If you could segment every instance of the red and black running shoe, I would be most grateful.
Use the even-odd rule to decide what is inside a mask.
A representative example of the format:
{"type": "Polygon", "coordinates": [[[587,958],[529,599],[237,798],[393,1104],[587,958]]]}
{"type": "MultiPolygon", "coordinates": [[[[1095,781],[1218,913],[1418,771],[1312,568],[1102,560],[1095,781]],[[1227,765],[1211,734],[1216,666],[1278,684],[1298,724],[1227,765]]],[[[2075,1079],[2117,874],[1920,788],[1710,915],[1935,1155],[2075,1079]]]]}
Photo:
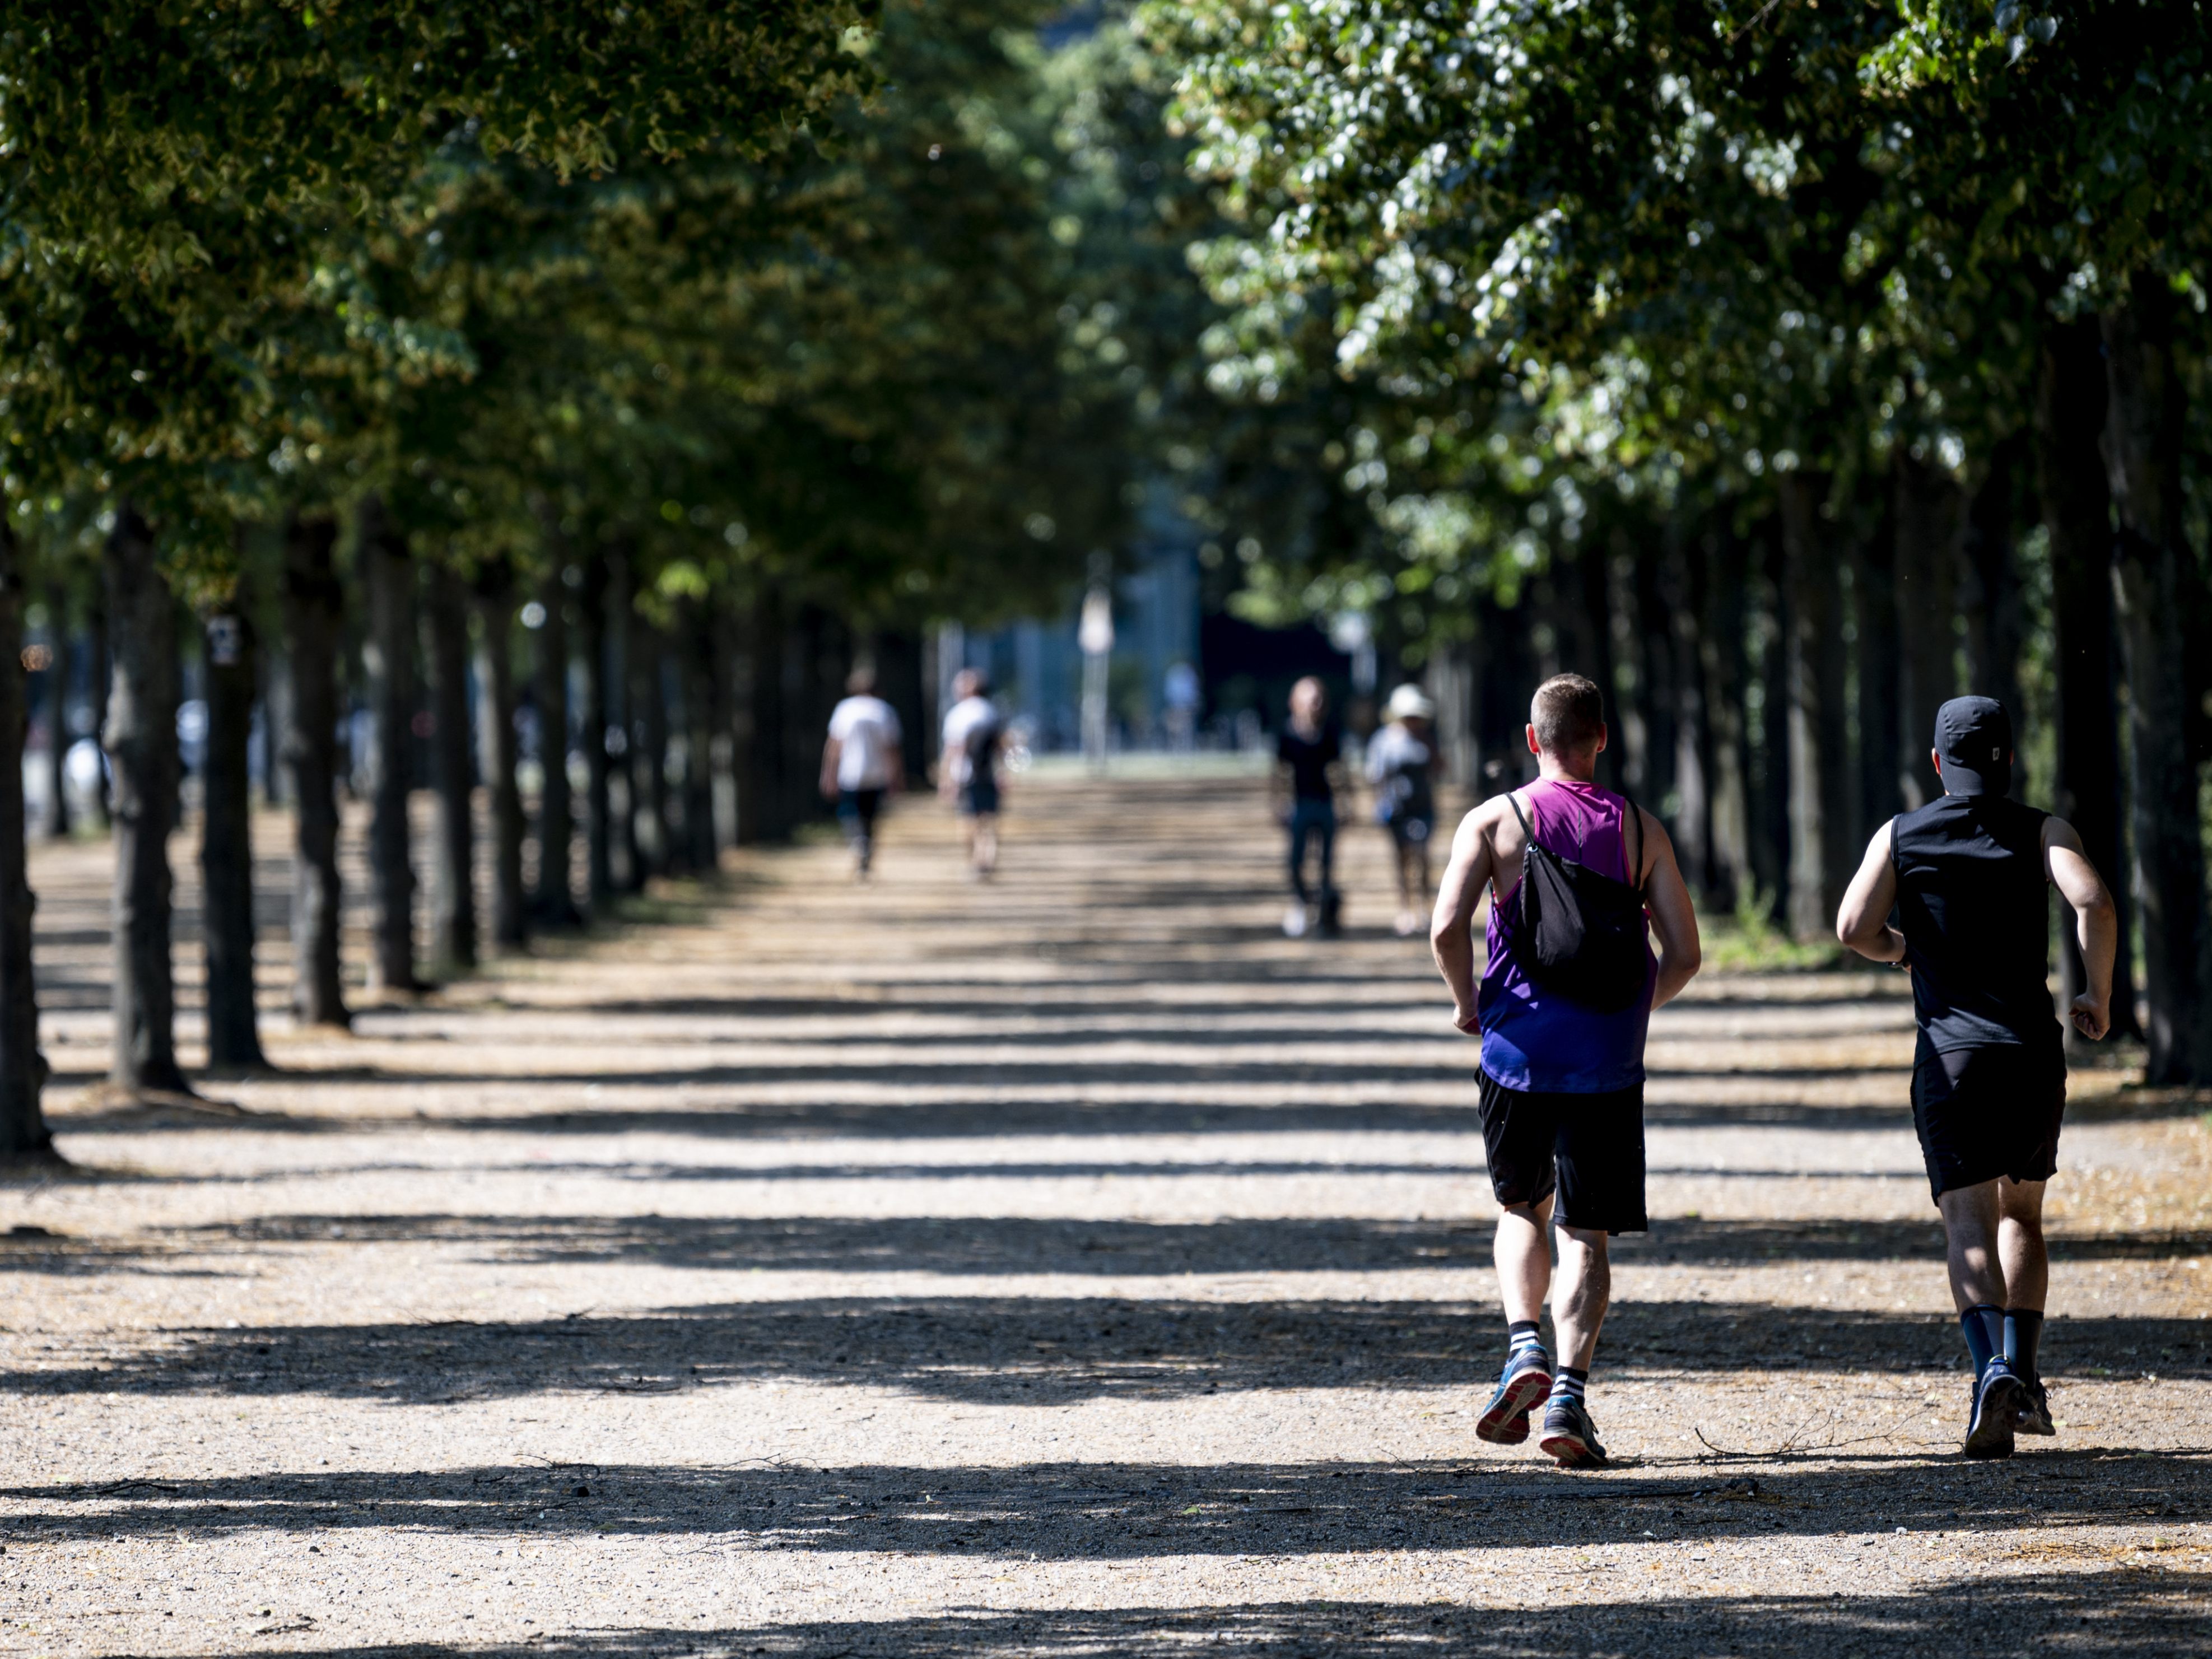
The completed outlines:
{"type": "Polygon", "coordinates": [[[1540,1346],[1529,1345],[1517,1349],[1508,1359],[1497,1389],[1475,1427],[1479,1438],[1498,1444],[1516,1444],[1527,1440],[1529,1432],[1528,1416],[1533,1407],[1549,1394],[1553,1380],[1547,1355],[1540,1346]]]}

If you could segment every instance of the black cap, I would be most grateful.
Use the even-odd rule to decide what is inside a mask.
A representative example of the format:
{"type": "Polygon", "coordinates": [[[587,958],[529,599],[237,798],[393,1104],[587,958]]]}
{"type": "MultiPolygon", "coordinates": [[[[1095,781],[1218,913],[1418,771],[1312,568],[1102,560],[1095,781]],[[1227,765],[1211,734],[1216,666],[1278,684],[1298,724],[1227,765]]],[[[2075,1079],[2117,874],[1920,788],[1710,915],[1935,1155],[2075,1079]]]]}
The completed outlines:
{"type": "Polygon", "coordinates": [[[2006,794],[2010,791],[2014,736],[2009,715],[2002,702],[1985,696],[1965,696],[1948,700],[1937,710],[1933,745],[1942,762],[1942,779],[1947,792],[1957,795],[2006,794]]]}

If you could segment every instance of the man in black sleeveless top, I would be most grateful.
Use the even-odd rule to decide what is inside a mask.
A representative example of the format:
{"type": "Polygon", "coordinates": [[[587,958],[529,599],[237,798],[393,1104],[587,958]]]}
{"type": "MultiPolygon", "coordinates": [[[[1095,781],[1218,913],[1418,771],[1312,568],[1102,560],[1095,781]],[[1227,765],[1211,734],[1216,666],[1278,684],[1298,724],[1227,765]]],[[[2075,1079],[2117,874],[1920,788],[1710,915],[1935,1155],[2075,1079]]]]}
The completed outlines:
{"type": "Polygon", "coordinates": [[[1964,1455],[1978,1458],[2009,1456],[2015,1432],[2055,1432],[2036,1362],[2049,1274],[2040,1224],[2044,1185],[2055,1171],[2066,1079],[2062,1035],[2048,986],[2048,882],[2073,908],[2088,986],[2068,1012],[2084,1037],[2100,1039],[2106,1033],[2117,927],[2112,899],[2069,824],[2008,799],[2014,742],[2008,712],[1992,698],[1965,697],[1948,701],[1937,713],[1933,757],[1947,793],[1924,808],[1893,819],[1875,835],[1843,902],[1837,927],[1843,942],[1869,959],[1903,965],[1911,975],[1918,1034],[1911,1097],[1931,1189],[1947,1226],[1949,1277],[1976,1374],[1964,1455]]]}

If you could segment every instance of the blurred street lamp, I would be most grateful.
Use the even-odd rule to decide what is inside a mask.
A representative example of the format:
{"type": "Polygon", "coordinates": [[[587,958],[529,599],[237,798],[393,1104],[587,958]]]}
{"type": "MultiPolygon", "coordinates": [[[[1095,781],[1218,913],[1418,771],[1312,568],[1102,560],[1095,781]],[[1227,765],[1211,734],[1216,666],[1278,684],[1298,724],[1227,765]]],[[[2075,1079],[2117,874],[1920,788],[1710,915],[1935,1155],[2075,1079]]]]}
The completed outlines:
{"type": "Polygon", "coordinates": [[[1329,621],[1329,638],[1336,649],[1351,658],[1351,678],[1354,693],[1365,696],[1373,693],[1377,682],[1377,659],[1370,619],[1364,611],[1347,611],[1336,613],[1329,621]]]}
{"type": "Polygon", "coordinates": [[[1084,751],[1091,771],[1103,775],[1107,764],[1109,703],[1109,665],[1115,638],[1111,589],[1102,584],[1091,586],[1084,601],[1079,629],[1079,643],[1085,657],[1081,727],[1084,751]]]}

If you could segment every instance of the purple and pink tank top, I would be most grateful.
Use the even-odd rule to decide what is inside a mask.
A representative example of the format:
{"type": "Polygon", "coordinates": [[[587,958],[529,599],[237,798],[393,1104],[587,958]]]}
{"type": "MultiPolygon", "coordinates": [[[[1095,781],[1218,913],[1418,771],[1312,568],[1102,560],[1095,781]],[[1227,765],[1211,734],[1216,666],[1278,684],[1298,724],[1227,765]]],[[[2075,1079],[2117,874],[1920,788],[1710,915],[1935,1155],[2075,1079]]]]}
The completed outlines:
{"type": "MultiPolygon", "coordinates": [[[[1627,1010],[1607,1015],[1541,991],[1522,971],[1513,947],[1520,875],[1501,872],[1488,915],[1486,964],[1478,998],[1482,1068],[1498,1083],[1515,1091],[1600,1094],[1642,1082],[1652,982],[1657,968],[1646,943],[1647,979],[1645,994],[1627,1010]]],[[[1623,833],[1626,799],[1592,783],[1547,778],[1517,792],[1537,843],[1561,857],[1629,881],[1623,833]]]]}

